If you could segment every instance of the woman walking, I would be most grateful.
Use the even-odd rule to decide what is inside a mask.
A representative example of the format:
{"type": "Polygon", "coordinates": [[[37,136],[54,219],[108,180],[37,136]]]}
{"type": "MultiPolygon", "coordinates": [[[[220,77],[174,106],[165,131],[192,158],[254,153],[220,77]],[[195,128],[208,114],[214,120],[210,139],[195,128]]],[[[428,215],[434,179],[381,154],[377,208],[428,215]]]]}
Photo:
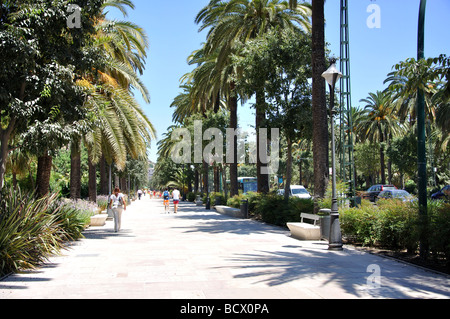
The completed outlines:
{"type": "Polygon", "coordinates": [[[121,192],[120,194],[120,190],[117,186],[114,190],[114,194],[111,197],[110,205],[113,211],[114,215],[114,228],[115,232],[118,232],[121,228],[121,219],[123,210],[127,211],[126,210],[126,204],[124,198],[124,196],[121,192]]]}

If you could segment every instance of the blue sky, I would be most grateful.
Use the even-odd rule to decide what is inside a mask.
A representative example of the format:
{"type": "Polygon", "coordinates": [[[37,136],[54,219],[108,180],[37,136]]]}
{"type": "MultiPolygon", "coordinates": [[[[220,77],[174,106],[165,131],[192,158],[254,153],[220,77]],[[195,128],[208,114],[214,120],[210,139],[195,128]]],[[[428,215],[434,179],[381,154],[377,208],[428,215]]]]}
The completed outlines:
{"type": "MultiPolygon", "coordinates": [[[[157,131],[159,138],[172,123],[172,110],[170,105],[175,97],[181,92],[179,79],[186,73],[191,71],[193,67],[187,65],[186,59],[191,52],[199,48],[206,37],[206,32],[198,33],[199,26],[194,23],[195,16],[210,0],[176,0],[166,1],[144,0],[133,0],[136,10],[130,10],[127,19],[143,27],[149,35],[150,46],[145,74],[141,77],[151,94],[151,103],[147,104],[137,95],[138,100],[157,131]]],[[[384,80],[395,64],[410,57],[417,58],[417,31],[419,6],[420,0],[349,0],[350,45],[352,100],[353,106],[359,106],[359,101],[368,96],[368,93],[385,89],[384,80]],[[367,11],[370,4],[376,4],[380,8],[381,28],[369,28],[366,21],[372,13],[367,11]]],[[[427,0],[425,51],[426,57],[435,57],[442,53],[450,55],[450,41],[448,35],[448,30],[450,15],[450,0],[427,0]]],[[[327,0],[325,6],[326,32],[326,40],[333,55],[338,58],[340,53],[340,0],[327,0]]],[[[239,126],[244,127],[255,124],[252,109],[247,105],[239,108],[239,126]]],[[[150,160],[157,161],[157,148],[155,140],[149,153],[150,160]]],[[[110,17],[123,19],[120,13],[112,9],[110,17]]]]}

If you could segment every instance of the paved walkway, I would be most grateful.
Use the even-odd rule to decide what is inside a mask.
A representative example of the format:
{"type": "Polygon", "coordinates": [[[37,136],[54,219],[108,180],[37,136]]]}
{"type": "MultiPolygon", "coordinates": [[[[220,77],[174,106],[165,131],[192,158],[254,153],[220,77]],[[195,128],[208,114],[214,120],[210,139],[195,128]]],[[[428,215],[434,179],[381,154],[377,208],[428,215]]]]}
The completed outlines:
{"type": "Polygon", "coordinates": [[[34,272],[11,276],[0,282],[0,299],[44,298],[69,299],[87,298],[92,299],[131,299],[240,299],[401,298],[435,298],[448,299],[450,295],[450,278],[395,261],[347,248],[341,252],[328,251],[326,242],[304,242],[293,239],[286,230],[253,221],[231,218],[189,203],[181,203],[179,214],[165,214],[161,201],[147,198],[134,202],[123,216],[122,231],[117,234],[113,232],[113,223],[108,221],[105,227],[91,228],[85,232],[86,238],[73,244],[62,256],[51,258],[48,265],[34,272]],[[371,286],[368,269],[372,264],[380,270],[380,288],[371,286]]]}

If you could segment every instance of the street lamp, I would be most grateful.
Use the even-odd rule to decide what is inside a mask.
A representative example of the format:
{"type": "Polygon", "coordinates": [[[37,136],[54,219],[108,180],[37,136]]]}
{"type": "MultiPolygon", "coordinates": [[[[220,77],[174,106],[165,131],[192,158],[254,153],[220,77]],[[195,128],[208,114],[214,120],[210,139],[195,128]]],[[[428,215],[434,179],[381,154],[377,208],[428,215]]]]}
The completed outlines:
{"type": "Polygon", "coordinates": [[[336,166],[335,159],[336,161],[335,146],[334,119],[336,112],[334,105],[335,95],[335,85],[338,80],[343,77],[343,74],[338,71],[336,67],[336,59],[330,61],[331,65],[328,70],[323,73],[322,76],[326,80],[329,85],[330,93],[330,109],[332,141],[332,204],[330,218],[329,250],[343,250],[342,238],[339,219],[339,215],[336,190],[336,166]]]}

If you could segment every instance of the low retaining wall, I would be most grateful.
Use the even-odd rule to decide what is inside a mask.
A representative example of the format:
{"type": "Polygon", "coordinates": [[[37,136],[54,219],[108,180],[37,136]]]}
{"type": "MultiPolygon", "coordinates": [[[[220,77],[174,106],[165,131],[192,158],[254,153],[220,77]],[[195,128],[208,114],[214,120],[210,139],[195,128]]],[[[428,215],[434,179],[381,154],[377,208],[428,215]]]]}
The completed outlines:
{"type": "Polygon", "coordinates": [[[229,216],[239,218],[243,218],[245,217],[241,214],[241,210],[239,209],[234,208],[226,206],[217,205],[215,208],[218,213],[229,216]]]}

